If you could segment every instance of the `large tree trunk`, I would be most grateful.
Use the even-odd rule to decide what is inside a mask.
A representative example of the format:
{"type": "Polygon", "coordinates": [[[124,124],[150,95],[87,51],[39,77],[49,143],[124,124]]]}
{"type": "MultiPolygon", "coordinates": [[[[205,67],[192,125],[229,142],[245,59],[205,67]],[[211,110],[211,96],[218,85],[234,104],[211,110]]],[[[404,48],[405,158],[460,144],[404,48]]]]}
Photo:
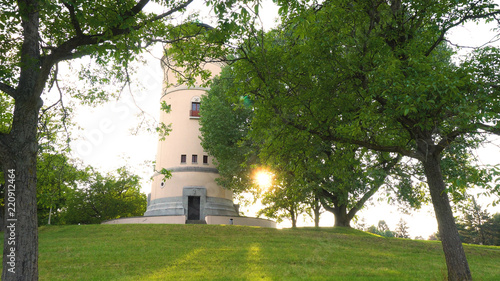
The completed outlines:
{"type": "Polygon", "coordinates": [[[2,280],[38,280],[38,243],[36,187],[37,128],[39,109],[41,105],[40,97],[23,98],[28,95],[23,95],[16,100],[14,113],[13,128],[9,135],[5,136],[8,140],[7,145],[0,152],[2,167],[6,183],[5,198],[6,205],[5,210],[6,231],[4,233],[3,264],[2,280]]]}
{"type": "Polygon", "coordinates": [[[5,180],[12,182],[12,185],[8,183],[5,195],[5,200],[6,204],[5,208],[6,228],[4,234],[3,265],[2,280],[38,280],[38,272],[37,268],[38,254],[37,212],[36,195],[36,161],[33,157],[16,155],[16,161],[4,168],[5,180]]]}
{"type": "Polygon", "coordinates": [[[455,222],[449,199],[447,193],[440,166],[440,155],[435,155],[431,153],[422,161],[434,208],[435,214],[437,219],[439,232],[441,237],[443,250],[445,255],[446,262],[448,270],[448,280],[472,280],[471,274],[466,257],[455,222]]]}
{"type": "Polygon", "coordinates": [[[340,204],[336,196],[332,194],[325,190],[323,190],[320,199],[321,204],[326,211],[331,212],[334,216],[335,221],[334,223],[334,227],[350,227],[350,222],[354,216],[358,209],[351,210],[349,213],[345,204],[340,204]],[[330,202],[327,201],[326,198],[330,199],[330,202]]]}
{"type": "Polygon", "coordinates": [[[4,232],[3,265],[2,280],[27,280],[31,281],[38,280],[38,242],[36,188],[37,131],[39,110],[42,105],[41,96],[46,78],[40,76],[40,55],[38,27],[39,23],[37,1],[19,1],[19,11],[22,16],[23,42],[21,49],[21,69],[19,83],[15,93],[15,106],[11,133],[3,135],[0,144],[0,160],[7,184],[5,195],[5,201],[7,205],[5,209],[6,231],[4,232]],[[9,206],[10,202],[14,203],[9,206]]]}
{"type": "Polygon", "coordinates": [[[339,206],[335,206],[333,209],[333,213],[335,218],[335,222],[334,226],[337,227],[350,227],[350,223],[352,219],[352,217],[348,214],[347,210],[347,206],[343,205],[339,206]]]}

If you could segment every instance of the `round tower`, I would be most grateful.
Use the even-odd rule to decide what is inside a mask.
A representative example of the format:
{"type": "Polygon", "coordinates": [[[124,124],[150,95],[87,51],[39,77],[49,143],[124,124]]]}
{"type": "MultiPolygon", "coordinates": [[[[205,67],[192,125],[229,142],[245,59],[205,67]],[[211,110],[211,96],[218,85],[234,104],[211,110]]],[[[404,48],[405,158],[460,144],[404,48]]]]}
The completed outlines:
{"type": "MultiPolygon", "coordinates": [[[[218,185],[215,180],[218,176],[218,172],[210,156],[204,151],[200,143],[199,114],[201,99],[208,89],[197,86],[191,87],[176,84],[177,78],[167,67],[163,67],[165,82],[161,102],[166,102],[172,110],[168,113],[161,112],[160,121],[167,125],[171,124],[171,130],[168,136],[158,142],[158,148],[156,158],[156,172],[164,168],[171,171],[172,177],[166,180],[163,175],[158,173],[154,174],[147,210],[144,216],[185,216],[185,223],[196,222],[204,223],[207,216],[239,216],[232,200],[232,192],[218,185]]],[[[204,68],[211,71],[214,76],[220,72],[220,66],[213,64],[206,64],[204,68]]]]}

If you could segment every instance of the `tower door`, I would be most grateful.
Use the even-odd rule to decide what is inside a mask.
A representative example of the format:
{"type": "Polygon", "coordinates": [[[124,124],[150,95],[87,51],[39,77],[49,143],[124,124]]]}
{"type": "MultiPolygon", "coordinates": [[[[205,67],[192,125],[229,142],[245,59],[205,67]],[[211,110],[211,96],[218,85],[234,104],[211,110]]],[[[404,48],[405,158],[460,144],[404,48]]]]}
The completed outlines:
{"type": "Polygon", "coordinates": [[[200,220],[200,196],[188,196],[188,220],[200,220]]]}

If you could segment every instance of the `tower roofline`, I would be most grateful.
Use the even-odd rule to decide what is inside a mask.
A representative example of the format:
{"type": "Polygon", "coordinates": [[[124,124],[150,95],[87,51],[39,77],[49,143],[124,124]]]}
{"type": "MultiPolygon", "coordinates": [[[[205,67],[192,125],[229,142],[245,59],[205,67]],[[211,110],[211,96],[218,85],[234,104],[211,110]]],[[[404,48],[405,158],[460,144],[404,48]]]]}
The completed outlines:
{"type": "Polygon", "coordinates": [[[165,96],[174,92],[188,90],[204,91],[205,92],[209,90],[210,90],[210,88],[200,87],[189,87],[184,85],[180,85],[172,89],[167,90],[162,96],[161,98],[163,98],[165,96]]]}

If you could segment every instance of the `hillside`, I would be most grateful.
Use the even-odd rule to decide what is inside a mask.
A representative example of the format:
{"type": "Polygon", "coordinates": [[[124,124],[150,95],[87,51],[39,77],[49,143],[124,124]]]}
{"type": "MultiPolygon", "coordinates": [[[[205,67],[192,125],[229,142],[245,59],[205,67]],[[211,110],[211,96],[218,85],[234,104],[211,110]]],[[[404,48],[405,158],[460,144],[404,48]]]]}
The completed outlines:
{"type": "MultiPolygon", "coordinates": [[[[74,225],[40,227],[40,257],[39,262],[40,280],[229,280],[443,280],[446,270],[445,263],[440,243],[431,241],[415,241],[403,239],[387,239],[350,229],[268,229],[232,226],[196,225],[74,225]]],[[[500,280],[500,247],[465,246],[474,280],[500,280]]]]}

